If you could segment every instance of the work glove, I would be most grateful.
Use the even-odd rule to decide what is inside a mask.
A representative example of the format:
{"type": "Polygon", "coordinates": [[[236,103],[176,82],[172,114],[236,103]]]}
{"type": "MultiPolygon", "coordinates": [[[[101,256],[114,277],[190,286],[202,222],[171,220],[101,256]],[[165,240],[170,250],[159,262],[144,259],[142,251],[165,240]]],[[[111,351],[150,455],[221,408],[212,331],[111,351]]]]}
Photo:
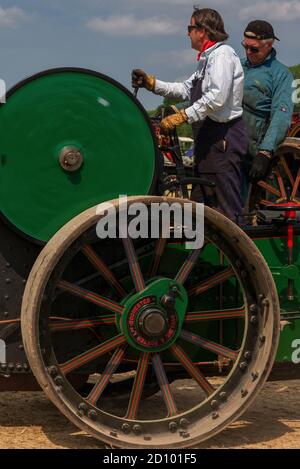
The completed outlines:
{"type": "Polygon", "coordinates": [[[184,110],[180,110],[176,109],[176,113],[166,117],[161,121],[161,125],[162,131],[166,132],[171,131],[177,126],[182,124],[188,121],[188,117],[185,112],[184,110]]]}
{"type": "Polygon", "coordinates": [[[252,183],[256,183],[260,180],[262,180],[266,177],[269,167],[271,161],[272,155],[269,151],[260,151],[255,157],[252,164],[249,174],[249,178],[252,183]]]}
{"type": "Polygon", "coordinates": [[[132,87],[135,88],[145,88],[149,91],[154,91],[155,87],[156,80],[155,76],[151,75],[147,75],[143,70],[139,69],[136,69],[132,71],[132,87]]]}

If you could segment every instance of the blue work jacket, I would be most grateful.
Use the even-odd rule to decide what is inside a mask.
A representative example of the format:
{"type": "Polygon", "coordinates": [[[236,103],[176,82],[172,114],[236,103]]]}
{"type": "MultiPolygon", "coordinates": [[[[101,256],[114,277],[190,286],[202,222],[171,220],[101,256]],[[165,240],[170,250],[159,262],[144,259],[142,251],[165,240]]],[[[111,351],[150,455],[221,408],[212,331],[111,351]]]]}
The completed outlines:
{"type": "Polygon", "coordinates": [[[248,130],[250,141],[249,154],[253,157],[261,150],[267,150],[273,153],[286,137],[291,121],[294,106],[292,99],[293,87],[292,89],[293,76],[287,67],[281,63],[276,58],[276,52],[274,48],[263,63],[257,65],[253,65],[245,58],[241,60],[245,76],[243,105],[244,111],[244,119],[248,130]]]}

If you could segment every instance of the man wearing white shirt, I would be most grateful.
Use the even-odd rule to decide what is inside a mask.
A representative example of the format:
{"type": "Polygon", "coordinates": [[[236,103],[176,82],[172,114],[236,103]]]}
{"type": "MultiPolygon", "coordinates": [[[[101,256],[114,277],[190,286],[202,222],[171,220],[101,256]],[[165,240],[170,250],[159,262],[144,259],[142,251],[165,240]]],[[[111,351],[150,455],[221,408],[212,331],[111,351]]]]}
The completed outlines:
{"type": "Polygon", "coordinates": [[[193,190],[192,198],[197,201],[206,203],[222,212],[229,218],[238,223],[242,223],[243,204],[242,197],[243,173],[243,165],[248,147],[248,138],[247,131],[242,119],[243,110],[242,106],[244,79],[244,74],[239,58],[233,49],[225,43],[229,35],[225,32],[223,19],[217,11],[210,9],[195,9],[188,30],[192,48],[199,52],[199,64],[196,72],[183,83],[169,83],[161,81],[139,69],[132,72],[132,86],[137,87],[143,87],[159,95],[191,101],[189,107],[165,118],[162,122],[163,129],[170,130],[185,122],[192,124],[195,143],[196,169],[197,175],[216,183],[215,189],[206,188],[204,195],[198,187],[193,190]]]}

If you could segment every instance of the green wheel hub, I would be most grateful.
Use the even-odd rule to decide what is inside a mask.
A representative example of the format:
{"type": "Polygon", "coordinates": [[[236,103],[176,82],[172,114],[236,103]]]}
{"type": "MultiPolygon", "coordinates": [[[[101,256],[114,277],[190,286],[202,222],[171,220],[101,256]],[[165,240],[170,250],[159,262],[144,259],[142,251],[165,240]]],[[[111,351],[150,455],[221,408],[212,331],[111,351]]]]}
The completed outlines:
{"type": "Polygon", "coordinates": [[[131,295],[124,303],[125,309],[122,315],[118,314],[117,323],[120,330],[125,336],[129,344],[137,350],[147,352],[160,352],[170,347],[177,339],[181,332],[187,308],[188,300],[188,296],[184,287],[176,281],[164,278],[154,280],[141,292],[131,295]]]}
{"type": "Polygon", "coordinates": [[[7,103],[0,106],[0,209],[5,218],[22,233],[35,240],[46,242],[64,225],[76,215],[98,203],[116,198],[121,194],[133,195],[151,193],[155,180],[157,151],[150,124],[145,110],[123,86],[107,77],[92,71],[79,69],[57,69],[38,74],[15,86],[8,94],[7,103]]]}

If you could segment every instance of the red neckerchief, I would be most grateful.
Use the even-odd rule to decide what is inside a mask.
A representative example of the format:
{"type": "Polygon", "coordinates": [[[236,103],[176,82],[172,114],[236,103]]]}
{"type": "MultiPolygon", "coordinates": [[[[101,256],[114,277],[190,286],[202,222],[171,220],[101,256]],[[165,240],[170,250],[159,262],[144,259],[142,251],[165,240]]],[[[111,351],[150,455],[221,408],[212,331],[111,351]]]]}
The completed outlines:
{"type": "Polygon", "coordinates": [[[218,43],[215,41],[209,41],[209,40],[205,42],[201,51],[199,52],[197,60],[199,61],[203,52],[205,51],[216,44],[218,43]]]}

